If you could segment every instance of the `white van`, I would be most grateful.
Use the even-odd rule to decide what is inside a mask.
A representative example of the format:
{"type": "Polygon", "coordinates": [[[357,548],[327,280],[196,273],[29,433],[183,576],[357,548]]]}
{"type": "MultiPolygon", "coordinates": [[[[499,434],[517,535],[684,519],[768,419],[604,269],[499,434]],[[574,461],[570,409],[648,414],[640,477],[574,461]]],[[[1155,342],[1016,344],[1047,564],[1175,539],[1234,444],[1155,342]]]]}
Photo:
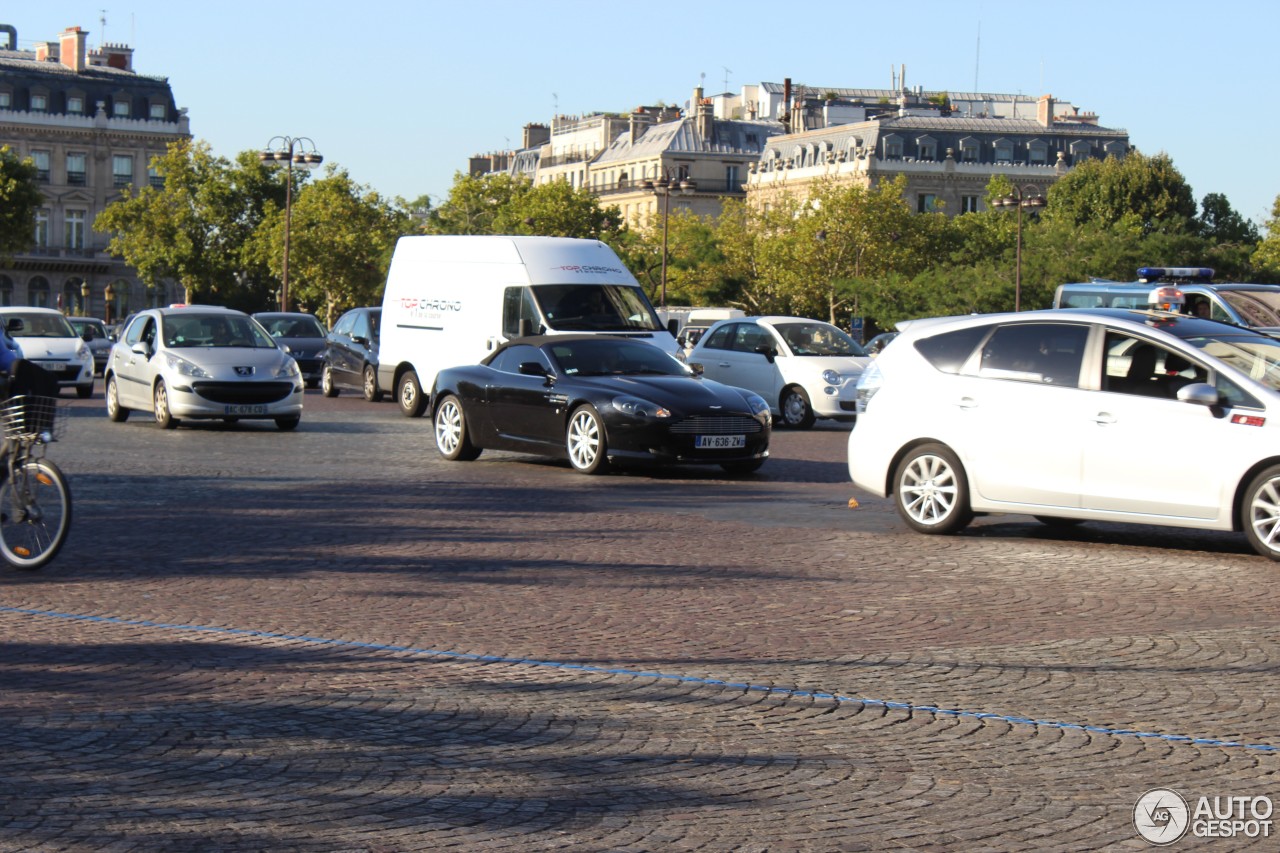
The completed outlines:
{"type": "Polygon", "coordinates": [[[378,374],[378,386],[394,390],[403,414],[419,417],[426,409],[437,372],[446,367],[477,363],[504,341],[533,334],[610,333],[642,339],[678,356],[681,350],[671,330],[664,328],[644,291],[608,245],[592,239],[506,236],[407,236],[397,241],[384,294],[378,374]]]}
{"type": "Polygon", "coordinates": [[[747,316],[745,310],[730,308],[696,308],[690,310],[680,331],[679,336],[683,343],[686,351],[691,351],[704,333],[713,325],[721,320],[741,318],[747,316]]]}

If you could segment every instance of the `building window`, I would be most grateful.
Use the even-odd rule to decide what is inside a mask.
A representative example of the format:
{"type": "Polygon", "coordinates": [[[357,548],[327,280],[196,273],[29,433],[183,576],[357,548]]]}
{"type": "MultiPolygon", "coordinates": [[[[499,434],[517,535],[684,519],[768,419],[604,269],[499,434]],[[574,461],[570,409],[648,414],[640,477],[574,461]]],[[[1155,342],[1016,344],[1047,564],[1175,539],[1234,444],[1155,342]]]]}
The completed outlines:
{"type": "Polygon", "coordinates": [[[30,97],[30,107],[31,111],[38,111],[42,112],[47,110],[48,99],[47,95],[38,93],[32,93],[30,97]]]}
{"type": "Polygon", "coordinates": [[[13,305],[13,298],[14,284],[11,278],[4,275],[0,275],[0,305],[5,306],[9,306],[13,305]]]}
{"type": "Polygon", "coordinates": [[[1070,146],[1071,159],[1073,164],[1077,164],[1087,161],[1092,156],[1092,147],[1089,142],[1081,141],[1072,142],[1070,146]]]}
{"type": "Polygon", "coordinates": [[[43,276],[35,276],[28,283],[28,304],[34,307],[49,307],[49,283],[43,276]]]}
{"type": "Polygon", "coordinates": [[[50,179],[50,154],[46,151],[32,151],[31,156],[37,171],[37,181],[47,183],[50,179]]]}
{"type": "Polygon", "coordinates": [[[961,197],[961,213],[976,213],[979,209],[979,196],[975,195],[965,195],[961,197]]]}
{"type": "Polygon", "coordinates": [[[1029,163],[1043,165],[1047,163],[1048,152],[1048,148],[1047,144],[1039,140],[1034,140],[1028,143],[1028,147],[1029,163]]]}
{"type": "Polygon", "coordinates": [[[1007,140],[998,140],[994,143],[995,159],[998,162],[1013,162],[1013,143],[1007,140]]]}
{"type": "Polygon", "coordinates": [[[937,206],[937,199],[935,194],[930,194],[922,193],[917,195],[917,213],[929,213],[936,212],[937,206]]]}
{"type": "Polygon", "coordinates": [[[133,157],[126,155],[113,155],[113,187],[120,188],[130,185],[133,181],[133,157]]]}
{"type": "Polygon", "coordinates": [[[741,189],[740,165],[726,165],[725,169],[726,191],[737,191],[741,189]]]}
{"type": "Polygon", "coordinates": [[[70,210],[65,213],[65,226],[66,248],[78,250],[85,248],[85,223],[86,217],[84,211],[70,210]]]}
{"type": "Polygon", "coordinates": [[[34,242],[35,248],[47,248],[49,245],[49,211],[46,209],[40,209],[36,212],[34,242]]]}
{"type": "Polygon", "coordinates": [[[156,167],[152,165],[148,167],[148,181],[151,187],[160,189],[164,187],[164,179],[159,173],[156,167]]]}
{"type": "Polygon", "coordinates": [[[149,108],[149,117],[152,119],[158,119],[162,120],[166,118],[166,108],[164,104],[151,104],[149,108]]]}
{"type": "Polygon", "coordinates": [[[113,103],[113,115],[117,117],[128,117],[130,114],[130,106],[127,100],[115,100],[113,103]]]}
{"type": "Polygon", "coordinates": [[[84,112],[84,101],[83,97],[77,96],[69,96],[67,102],[67,113],[80,114],[84,112]]]}
{"type": "Polygon", "coordinates": [[[903,142],[901,138],[895,135],[890,135],[884,139],[884,155],[886,159],[901,159],[903,156],[903,142]]]}
{"type": "Polygon", "coordinates": [[[0,91],[0,108],[4,108],[7,109],[11,107],[12,103],[12,96],[10,92],[6,91],[0,91]]]}
{"type": "Polygon", "coordinates": [[[82,153],[69,153],[66,158],[67,182],[70,185],[86,185],[86,155],[82,153]]]}
{"type": "Polygon", "coordinates": [[[922,137],[917,140],[918,159],[924,161],[933,161],[937,159],[937,148],[936,141],[929,137],[922,137]]]}

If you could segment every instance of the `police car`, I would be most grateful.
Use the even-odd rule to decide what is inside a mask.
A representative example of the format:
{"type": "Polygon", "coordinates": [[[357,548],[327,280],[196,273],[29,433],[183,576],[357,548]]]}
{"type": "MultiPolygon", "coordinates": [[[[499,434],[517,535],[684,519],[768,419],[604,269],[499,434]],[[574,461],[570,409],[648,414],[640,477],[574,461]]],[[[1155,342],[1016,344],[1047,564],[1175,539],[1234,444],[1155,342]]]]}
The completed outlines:
{"type": "Polygon", "coordinates": [[[1142,267],[1137,272],[1137,280],[1133,282],[1119,282],[1099,280],[1061,285],[1056,289],[1053,308],[1151,308],[1148,298],[1156,285],[1173,285],[1182,291],[1184,299],[1183,312],[1197,316],[1256,328],[1280,329],[1280,284],[1213,283],[1214,269],[1205,267],[1142,267]]]}

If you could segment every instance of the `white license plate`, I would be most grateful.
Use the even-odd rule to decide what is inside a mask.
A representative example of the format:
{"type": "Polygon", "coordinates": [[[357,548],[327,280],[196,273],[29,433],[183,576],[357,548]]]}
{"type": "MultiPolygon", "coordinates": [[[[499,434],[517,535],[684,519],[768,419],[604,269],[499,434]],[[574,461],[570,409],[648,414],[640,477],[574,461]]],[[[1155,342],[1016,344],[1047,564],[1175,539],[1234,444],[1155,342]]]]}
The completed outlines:
{"type": "Polygon", "coordinates": [[[39,360],[33,362],[45,370],[52,372],[59,373],[65,372],[68,369],[68,365],[63,362],[37,361],[39,360]]]}
{"type": "Polygon", "coordinates": [[[224,406],[224,411],[225,415],[234,416],[266,415],[267,409],[266,405],[233,405],[229,404],[224,406]]]}
{"type": "Polygon", "coordinates": [[[700,435],[695,437],[695,447],[701,449],[736,449],[745,447],[745,435],[700,435]]]}

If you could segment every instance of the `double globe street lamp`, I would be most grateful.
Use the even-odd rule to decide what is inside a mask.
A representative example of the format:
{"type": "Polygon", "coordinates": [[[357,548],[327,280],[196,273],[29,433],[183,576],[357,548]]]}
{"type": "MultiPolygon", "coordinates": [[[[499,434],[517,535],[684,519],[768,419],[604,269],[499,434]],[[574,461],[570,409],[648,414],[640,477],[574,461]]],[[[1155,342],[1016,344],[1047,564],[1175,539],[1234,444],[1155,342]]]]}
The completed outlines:
{"type": "Polygon", "coordinates": [[[670,196],[674,191],[686,195],[690,194],[696,190],[696,182],[687,179],[677,180],[673,178],[656,181],[646,180],[641,187],[647,191],[651,191],[663,198],[661,284],[660,309],[665,311],[667,278],[667,252],[670,196]]]}
{"type": "Polygon", "coordinates": [[[1020,312],[1022,236],[1022,215],[1024,209],[1034,211],[1045,206],[1046,202],[1044,198],[1037,194],[1025,195],[1021,187],[1014,185],[1012,194],[994,199],[992,204],[1003,209],[1015,207],[1017,212],[1016,227],[1015,284],[1015,312],[1020,312]]]}
{"type": "Polygon", "coordinates": [[[289,311],[289,294],[288,290],[293,170],[295,164],[306,169],[323,163],[323,157],[318,152],[312,140],[306,137],[277,136],[272,138],[259,156],[262,162],[280,161],[286,163],[286,188],[285,227],[280,298],[280,311],[289,311]]]}

